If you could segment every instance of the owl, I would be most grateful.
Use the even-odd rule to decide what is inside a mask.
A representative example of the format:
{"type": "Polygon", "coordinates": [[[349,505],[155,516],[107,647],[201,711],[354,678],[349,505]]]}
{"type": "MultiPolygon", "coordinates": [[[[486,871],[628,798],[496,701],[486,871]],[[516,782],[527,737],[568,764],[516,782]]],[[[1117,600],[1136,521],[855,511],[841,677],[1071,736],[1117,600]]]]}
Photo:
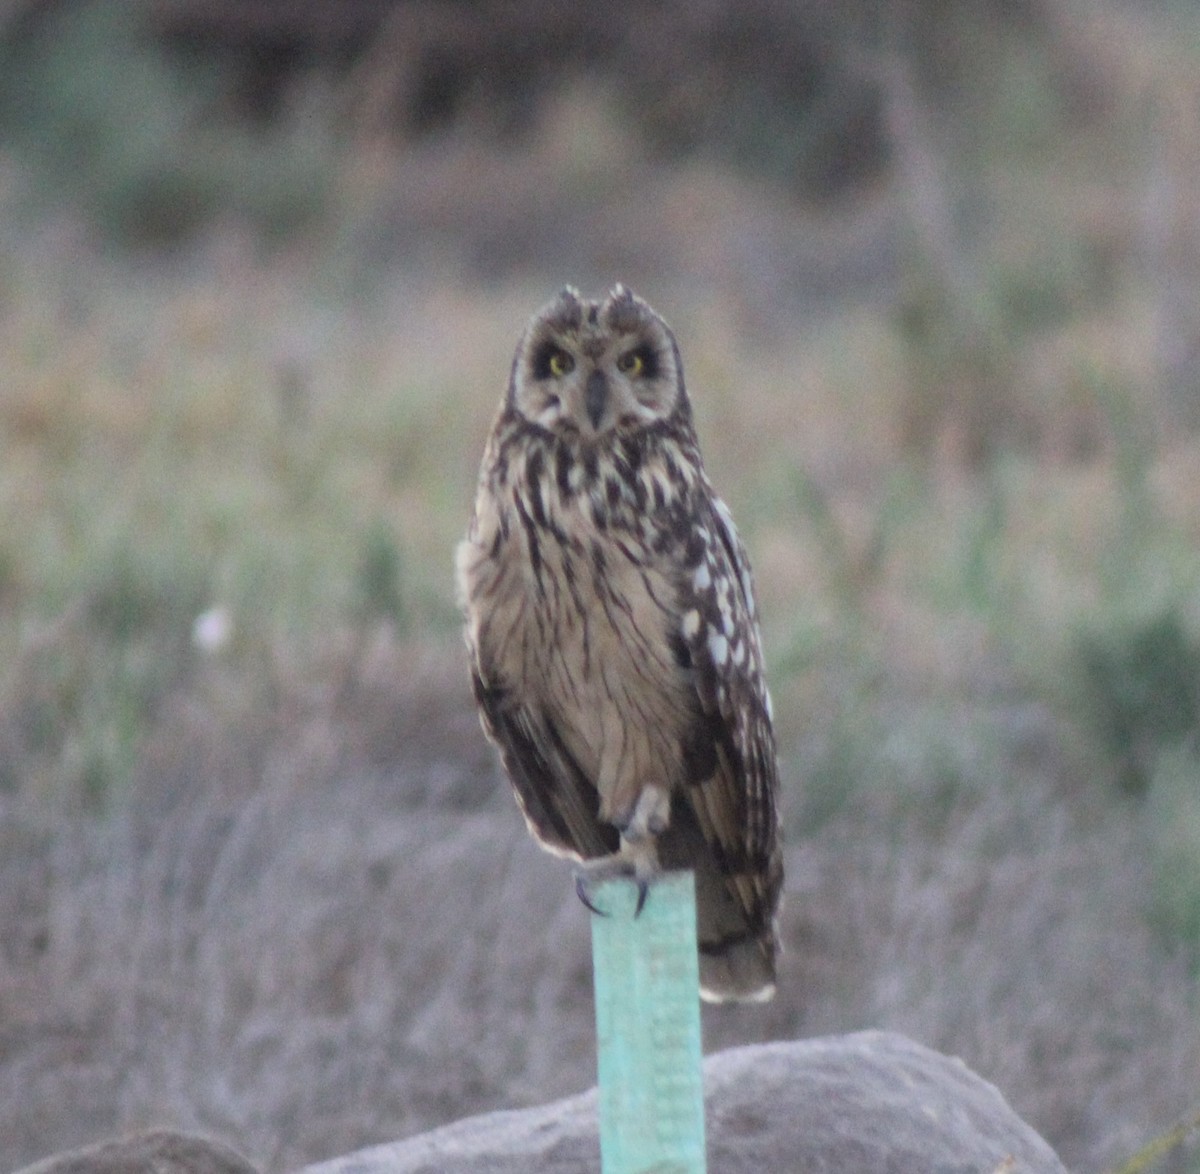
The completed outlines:
{"type": "Polygon", "coordinates": [[[709,1001],[768,999],[774,993],[778,912],[783,876],[778,821],[778,767],[750,567],[729,512],[704,472],[676,339],[664,320],[633,292],[618,284],[600,300],[587,300],[569,286],[531,319],[518,345],[507,386],[483,456],[473,517],[456,554],[457,595],[464,614],[474,693],[486,735],[495,743],[529,828],[544,848],[575,861],[581,897],[601,878],[627,874],[639,883],[639,911],[648,883],[659,870],[690,869],[695,874],[701,993],[709,1001]]]}

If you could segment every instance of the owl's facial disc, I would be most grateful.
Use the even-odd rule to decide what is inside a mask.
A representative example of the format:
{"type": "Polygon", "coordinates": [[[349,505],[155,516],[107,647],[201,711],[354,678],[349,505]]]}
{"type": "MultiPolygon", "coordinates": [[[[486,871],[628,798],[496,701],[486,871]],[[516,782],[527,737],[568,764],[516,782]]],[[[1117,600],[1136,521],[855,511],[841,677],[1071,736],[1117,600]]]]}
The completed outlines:
{"type": "Polygon", "coordinates": [[[514,404],[526,418],[546,429],[564,436],[594,439],[614,431],[633,431],[670,415],[678,399],[679,376],[669,329],[651,309],[619,285],[602,302],[586,301],[567,289],[534,320],[519,353],[514,404]]]}

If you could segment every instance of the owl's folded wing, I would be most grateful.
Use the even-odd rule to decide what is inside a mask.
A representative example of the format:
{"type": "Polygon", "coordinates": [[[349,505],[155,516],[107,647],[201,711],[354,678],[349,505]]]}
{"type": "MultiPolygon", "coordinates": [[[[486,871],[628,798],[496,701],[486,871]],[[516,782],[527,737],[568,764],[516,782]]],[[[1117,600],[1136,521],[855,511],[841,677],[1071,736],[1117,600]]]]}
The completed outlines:
{"type": "Polygon", "coordinates": [[[620,844],[617,829],[599,820],[599,796],[593,784],[587,779],[547,717],[514,702],[505,689],[485,684],[476,665],[472,671],[472,685],[484,728],[497,747],[524,816],[532,833],[546,848],[558,854],[586,860],[616,852],[620,844]]]}
{"type": "Polygon", "coordinates": [[[688,543],[688,572],[681,584],[681,635],[688,651],[701,717],[694,760],[696,768],[687,791],[705,839],[753,926],[765,928],[777,902],[782,873],[779,851],[777,810],[778,772],[770,702],[764,675],[757,614],[747,558],[725,505],[713,497],[706,503],[708,515],[688,543]]]}

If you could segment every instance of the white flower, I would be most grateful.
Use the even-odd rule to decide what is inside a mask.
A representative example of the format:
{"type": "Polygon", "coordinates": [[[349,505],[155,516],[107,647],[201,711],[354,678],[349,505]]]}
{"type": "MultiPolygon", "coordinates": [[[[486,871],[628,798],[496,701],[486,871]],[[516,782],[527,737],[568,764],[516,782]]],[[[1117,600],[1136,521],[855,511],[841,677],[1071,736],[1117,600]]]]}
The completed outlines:
{"type": "Polygon", "coordinates": [[[222,606],[215,606],[204,611],[195,618],[192,627],[192,641],[195,647],[204,652],[212,654],[218,652],[228,644],[232,634],[233,622],[229,610],[222,606]]]}

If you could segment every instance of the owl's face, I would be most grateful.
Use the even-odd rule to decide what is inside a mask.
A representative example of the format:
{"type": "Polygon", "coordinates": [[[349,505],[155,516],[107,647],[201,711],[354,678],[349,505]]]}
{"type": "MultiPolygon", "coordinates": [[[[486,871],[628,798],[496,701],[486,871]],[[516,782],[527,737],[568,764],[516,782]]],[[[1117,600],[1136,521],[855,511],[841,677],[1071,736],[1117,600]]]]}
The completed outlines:
{"type": "Polygon", "coordinates": [[[687,411],[676,344],[668,326],[647,304],[620,284],[598,301],[584,299],[569,286],[533,318],[517,350],[510,395],[513,407],[527,420],[566,439],[595,440],[615,431],[630,432],[687,411]]]}

